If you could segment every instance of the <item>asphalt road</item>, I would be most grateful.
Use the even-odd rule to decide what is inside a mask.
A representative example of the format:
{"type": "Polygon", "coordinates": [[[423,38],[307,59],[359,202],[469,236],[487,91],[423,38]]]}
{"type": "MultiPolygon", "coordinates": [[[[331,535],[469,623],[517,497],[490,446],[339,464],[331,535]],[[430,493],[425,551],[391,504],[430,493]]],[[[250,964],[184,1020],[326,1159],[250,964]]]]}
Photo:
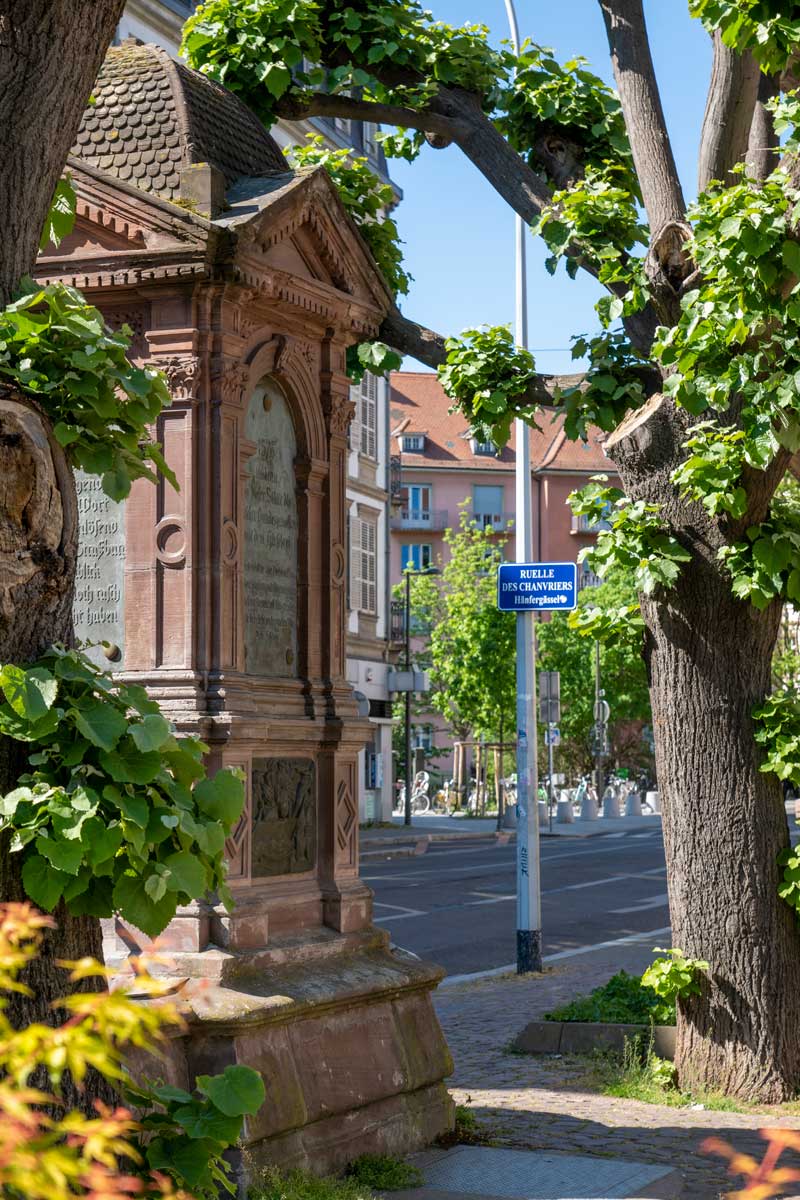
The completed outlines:
{"type": "MultiPolygon", "coordinates": [[[[424,856],[365,862],[362,876],[375,893],[375,921],[390,931],[392,943],[445,967],[449,975],[479,972],[512,964],[516,956],[515,846],[472,841],[433,844],[424,856]]],[[[663,844],[660,830],[578,838],[541,839],[544,958],[566,958],[601,943],[652,933],[656,944],[670,945],[663,844]]]]}

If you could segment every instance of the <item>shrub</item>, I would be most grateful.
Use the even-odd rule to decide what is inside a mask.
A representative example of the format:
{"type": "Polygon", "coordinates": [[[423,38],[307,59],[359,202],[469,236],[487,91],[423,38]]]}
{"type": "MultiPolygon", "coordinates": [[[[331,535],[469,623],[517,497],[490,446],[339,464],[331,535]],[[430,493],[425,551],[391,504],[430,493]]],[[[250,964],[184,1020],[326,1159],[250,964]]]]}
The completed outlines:
{"type": "Polygon", "coordinates": [[[648,1024],[655,1019],[664,1024],[675,1024],[675,1008],[663,1002],[652,988],[644,985],[638,977],[630,976],[622,969],[601,986],[595,989],[587,996],[582,996],[544,1015],[546,1020],[572,1022],[600,1022],[634,1024],[648,1024]]]}

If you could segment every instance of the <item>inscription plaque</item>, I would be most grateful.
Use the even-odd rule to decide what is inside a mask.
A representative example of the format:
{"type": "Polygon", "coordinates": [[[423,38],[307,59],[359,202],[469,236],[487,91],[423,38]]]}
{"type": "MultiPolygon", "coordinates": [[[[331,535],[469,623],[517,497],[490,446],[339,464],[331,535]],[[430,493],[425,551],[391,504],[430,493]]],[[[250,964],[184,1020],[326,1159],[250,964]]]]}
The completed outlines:
{"type": "Polygon", "coordinates": [[[124,637],[124,582],[125,548],[124,504],[113,501],[103,492],[100,477],[77,471],[76,482],[79,517],[79,542],[76,572],[76,587],[73,611],[76,638],[80,641],[109,643],[119,651],[109,654],[99,645],[88,651],[89,656],[100,665],[109,667],[109,658],[117,670],[121,666],[124,637]]]}
{"type": "Polygon", "coordinates": [[[305,872],[313,869],[316,859],[316,805],[315,764],[311,759],[267,758],[252,760],[252,874],[253,878],[305,872]]]}
{"type": "Polygon", "coordinates": [[[245,437],[257,447],[248,462],[245,488],[244,589],[244,614],[245,668],[248,673],[269,676],[294,676],[297,672],[297,563],[298,519],[295,485],[296,438],[288,405],[277,383],[266,379],[256,389],[249,403],[245,425],[245,437]]]}

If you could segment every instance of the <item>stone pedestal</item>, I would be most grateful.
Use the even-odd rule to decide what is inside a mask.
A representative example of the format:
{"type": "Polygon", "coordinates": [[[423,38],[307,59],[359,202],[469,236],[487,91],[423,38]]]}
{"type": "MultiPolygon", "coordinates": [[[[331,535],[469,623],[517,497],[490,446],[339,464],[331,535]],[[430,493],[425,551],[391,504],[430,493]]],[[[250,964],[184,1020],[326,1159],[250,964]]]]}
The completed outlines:
{"type": "MultiPolygon", "coordinates": [[[[69,162],[79,200],[76,231],[40,263],[39,277],[78,283],[113,327],[130,326],[136,359],[164,370],[174,399],[154,430],[180,486],[137,480],[124,506],[109,505],[89,481],[80,486],[82,570],[76,608],[78,636],[105,638],[111,645],[95,650],[126,677],[146,686],[181,732],[197,735],[209,746],[209,766],[236,765],[246,774],[247,808],[225,847],[236,908],[228,914],[210,898],[181,910],[161,939],[188,1022],[186,1034],[173,1045],[173,1070],[187,1077],[242,1061],[263,1071],[268,1102],[248,1126],[247,1139],[254,1161],[298,1162],[323,1171],[367,1150],[417,1148],[449,1126],[453,1113],[442,1082],[452,1065],[430,1002],[439,970],[395,957],[372,923],[372,894],[358,876],[357,757],[367,730],[345,677],[347,432],[352,410],[344,361],[348,344],[376,333],[390,295],[323,170],[292,177],[258,122],[222,89],[147,47],[112,50],[88,117],[94,131],[77,149],[94,156],[105,118],[127,87],[131,107],[149,104],[154,90],[137,86],[150,71],[175,108],[175,160],[141,190],[127,181],[124,145],[113,155],[69,162]],[[226,208],[209,219],[179,205],[182,164],[196,163],[206,144],[206,160],[227,179],[226,208]],[[207,141],[214,127],[226,130],[223,142],[207,141]],[[248,179],[246,163],[261,163],[248,179]]],[[[139,931],[113,919],[105,927],[106,958],[124,970],[127,957],[149,941],[139,931]]],[[[131,162],[162,127],[144,119],[131,162]]]]}

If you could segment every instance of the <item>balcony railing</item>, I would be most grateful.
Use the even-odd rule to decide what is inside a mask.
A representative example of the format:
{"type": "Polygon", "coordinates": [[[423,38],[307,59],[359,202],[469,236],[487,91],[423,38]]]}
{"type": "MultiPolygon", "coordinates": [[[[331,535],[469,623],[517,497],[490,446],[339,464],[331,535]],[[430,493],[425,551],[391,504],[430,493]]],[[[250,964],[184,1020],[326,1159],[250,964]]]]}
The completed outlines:
{"type": "Polygon", "coordinates": [[[442,531],[448,526],[448,510],[416,509],[406,507],[401,509],[399,515],[392,518],[391,525],[394,529],[415,530],[442,531]]]}
{"type": "Polygon", "coordinates": [[[581,514],[579,515],[573,515],[572,520],[571,533],[596,534],[601,531],[611,529],[610,522],[602,518],[597,518],[589,514],[581,514]]]}
{"type": "Polygon", "coordinates": [[[515,521],[515,513],[487,513],[481,512],[473,514],[471,519],[481,528],[485,529],[490,526],[496,531],[504,530],[515,521]]]}

